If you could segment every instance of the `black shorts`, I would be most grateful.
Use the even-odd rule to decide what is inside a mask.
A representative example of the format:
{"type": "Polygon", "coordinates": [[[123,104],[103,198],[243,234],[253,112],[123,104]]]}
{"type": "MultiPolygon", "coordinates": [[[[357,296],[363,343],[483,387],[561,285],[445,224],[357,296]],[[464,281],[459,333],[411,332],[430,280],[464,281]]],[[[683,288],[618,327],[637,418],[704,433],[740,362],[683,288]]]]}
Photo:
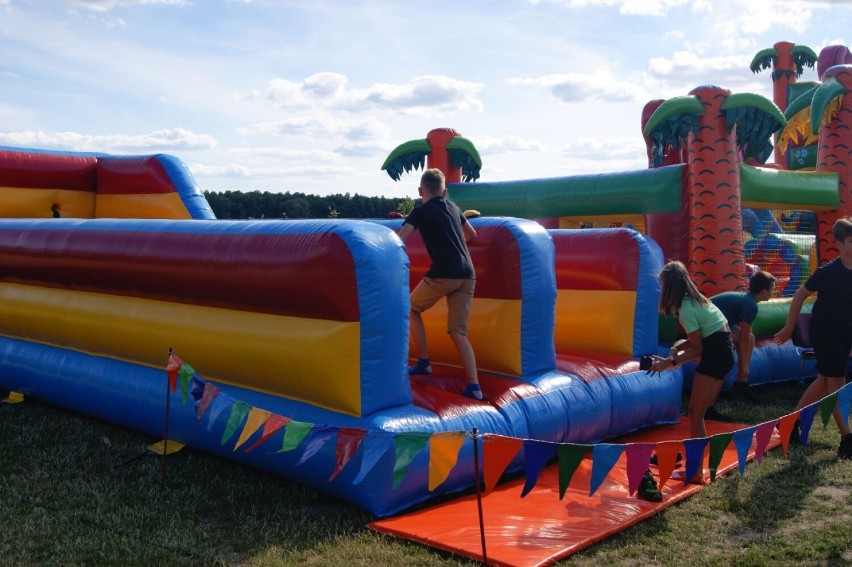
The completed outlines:
{"type": "Polygon", "coordinates": [[[727,331],[719,331],[709,336],[702,339],[702,354],[695,372],[723,381],[734,364],[734,354],[733,345],[731,339],[731,333],[727,331]]]}
{"type": "Polygon", "coordinates": [[[817,371],[825,377],[844,377],[852,347],[852,325],[847,321],[831,321],[812,317],[809,326],[809,332],[817,363],[817,371]]]}

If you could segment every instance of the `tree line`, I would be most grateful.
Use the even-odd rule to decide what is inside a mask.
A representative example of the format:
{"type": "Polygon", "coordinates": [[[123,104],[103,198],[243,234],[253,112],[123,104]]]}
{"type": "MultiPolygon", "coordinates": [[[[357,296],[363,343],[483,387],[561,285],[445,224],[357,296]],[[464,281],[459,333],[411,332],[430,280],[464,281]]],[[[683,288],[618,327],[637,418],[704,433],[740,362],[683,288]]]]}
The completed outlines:
{"type": "Polygon", "coordinates": [[[414,200],[409,197],[398,198],[378,197],[371,197],[347,193],[322,196],[299,193],[276,193],[256,191],[247,192],[233,191],[213,192],[205,190],[204,194],[217,219],[296,219],[341,218],[357,219],[362,218],[386,218],[390,212],[398,212],[406,216],[415,205],[414,200]]]}

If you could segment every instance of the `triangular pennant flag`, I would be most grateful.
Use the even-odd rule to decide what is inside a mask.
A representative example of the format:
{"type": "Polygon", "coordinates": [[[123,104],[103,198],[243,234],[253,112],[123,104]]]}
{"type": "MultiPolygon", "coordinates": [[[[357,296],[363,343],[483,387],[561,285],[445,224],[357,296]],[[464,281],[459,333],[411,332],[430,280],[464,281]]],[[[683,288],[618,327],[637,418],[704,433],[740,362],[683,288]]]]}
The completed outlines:
{"type": "Polygon", "coordinates": [[[241,446],[271,417],[271,412],[264,410],[252,407],[249,412],[246,421],[246,423],[233,450],[237,450],[241,446]]]}
{"type": "Polygon", "coordinates": [[[792,412],[794,413],[781,417],[779,421],[778,427],[782,450],[782,454],[785,458],[787,455],[791,434],[796,422],[800,420],[800,412],[792,412]]]}
{"type": "Polygon", "coordinates": [[[625,448],[627,462],[628,494],[633,495],[636,491],[643,476],[648,467],[651,455],[655,445],[652,443],[628,443],[625,448]]]}
{"type": "Polygon", "coordinates": [[[367,434],[362,443],[363,448],[361,466],[358,474],[353,481],[353,485],[359,485],[376,464],[393,445],[393,440],[392,436],[382,433],[377,433],[371,432],[367,434]]]}
{"type": "Polygon", "coordinates": [[[689,484],[700,472],[703,477],[703,467],[705,451],[709,442],[709,437],[688,439],[683,442],[685,451],[685,458],[684,485],[689,484]]]}
{"type": "Polygon", "coordinates": [[[837,391],[838,397],[838,405],[841,415],[841,420],[844,424],[849,422],[850,410],[852,407],[852,381],[843,386],[837,391]]]}
{"type": "Polygon", "coordinates": [[[754,426],[745,429],[734,431],[733,440],[737,452],[738,458],[739,472],[741,476],[744,475],[748,458],[748,453],[752,445],[754,434],[758,427],[754,426]]]}
{"type": "Polygon", "coordinates": [[[592,450],[593,445],[583,444],[559,444],[557,451],[559,476],[558,480],[559,484],[559,499],[562,500],[567,489],[574,474],[579,467],[583,459],[588,452],[592,450]]]}
{"type": "Polygon", "coordinates": [[[251,409],[250,405],[241,401],[235,401],[231,408],[228,420],[220,442],[222,446],[232,437],[251,409]]]}
{"type": "Polygon", "coordinates": [[[656,446],[656,451],[658,463],[659,485],[660,491],[664,487],[671,476],[677,463],[677,457],[683,448],[683,443],[680,441],[666,441],[662,442],[658,442],[656,446]]]}
{"type": "Polygon", "coordinates": [[[354,428],[340,428],[338,431],[336,449],[336,465],[329,479],[329,482],[333,481],[342,471],[343,469],[357,452],[366,433],[366,430],[354,428]]]}
{"type": "MultiPolygon", "coordinates": [[[[213,399],[208,419],[207,431],[211,432],[215,422],[220,414],[233,403],[233,399],[226,395],[219,392],[213,399]]],[[[208,387],[213,385],[208,383],[208,387]]]]}
{"type": "Polygon", "coordinates": [[[521,495],[522,498],[530,492],[536,483],[541,471],[547,462],[555,455],[557,444],[555,443],[527,439],[523,441],[524,456],[525,483],[521,495]]]}
{"type": "MultiPolygon", "coordinates": [[[[196,425],[199,423],[201,418],[210,404],[222,391],[215,385],[213,383],[207,382],[204,387],[201,398],[196,405],[196,425]]],[[[215,417],[211,417],[211,422],[216,419],[215,417]]]]}
{"type": "Polygon", "coordinates": [[[203,393],[206,385],[206,381],[197,373],[193,375],[192,380],[190,392],[196,406],[196,410],[199,402],[203,396],[203,393]]]}
{"type": "Polygon", "coordinates": [[[188,385],[191,378],[196,372],[189,364],[183,363],[179,368],[178,373],[181,387],[182,399],[183,404],[187,403],[188,393],[188,385]]]}
{"type": "Polygon", "coordinates": [[[306,442],[305,448],[300,459],[295,466],[299,466],[307,461],[317,453],[336,433],[337,429],[329,426],[316,426],[311,430],[306,442]]]}
{"type": "Polygon", "coordinates": [[[836,391],[820,401],[820,412],[824,429],[827,426],[829,421],[833,412],[833,411],[837,404],[838,396],[836,391]]]}
{"type": "Polygon", "coordinates": [[[286,425],[284,438],[282,442],[282,446],[276,453],[286,452],[297,448],[302,441],[310,432],[313,429],[314,425],[310,423],[291,420],[286,425]]]}
{"type": "Polygon", "coordinates": [[[800,438],[802,446],[807,446],[808,439],[817,411],[819,411],[819,404],[815,403],[800,409],[800,438]]]}
{"type": "Polygon", "coordinates": [[[516,438],[498,435],[488,434],[482,437],[484,492],[486,494],[491,492],[508,466],[520,450],[523,445],[523,440],[516,438]]]}
{"type": "Polygon", "coordinates": [[[392,488],[397,489],[401,484],[407,472],[412,461],[426,446],[429,441],[430,433],[420,433],[410,432],[408,433],[397,434],[394,438],[395,452],[395,462],[393,470],[393,483],[392,488]]]}
{"type": "Polygon", "coordinates": [[[272,414],[266,421],[263,426],[263,430],[259,439],[243,451],[247,453],[253,450],[266,441],[277,431],[286,425],[290,422],[289,418],[274,414],[272,414]]]}
{"type": "Polygon", "coordinates": [[[593,446],[592,457],[592,470],[589,496],[592,496],[599,488],[608,474],[620,457],[624,450],[624,445],[618,444],[597,444],[593,446]]]}
{"type": "Polygon", "coordinates": [[[710,438],[709,445],[709,465],[711,482],[715,481],[717,470],[725,451],[733,438],[733,432],[712,435],[710,438]]]}
{"type": "Polygon", "coordinates": [[[445,481],[451,471],[455,466],[457,462],[460,449],[467,437],[465,433],[461,431],[455,432],[446,432],[434,433],[429,440],[429,491],[433,491],[441,484],[445,481]]]}
{"type": "Polygon", "coordinates": [[[170,353],[167,364],[167,374],[171,391],[173,392],[177,390],[178,373],[179,369],[183,362],[176,354],[170,353]]]}
{"type": "Polygon", "coordinates": [[[757,425],[756,435],[755,459],[760,465],[764,453],[767,447],[776,426],[777,420],[757,425]]]}

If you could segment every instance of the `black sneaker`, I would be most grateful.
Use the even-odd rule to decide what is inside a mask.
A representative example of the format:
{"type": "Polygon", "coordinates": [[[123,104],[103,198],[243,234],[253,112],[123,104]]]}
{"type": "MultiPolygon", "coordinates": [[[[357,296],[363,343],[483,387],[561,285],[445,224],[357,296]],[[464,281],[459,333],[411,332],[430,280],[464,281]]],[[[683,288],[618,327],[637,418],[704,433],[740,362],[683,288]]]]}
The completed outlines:
{"type": "Polygon", "coordinates": [[[408,375],[430,375],[432,370],[429,358],[420,358],[415,365],[408,367],[408,375]]]}
{"type": "Polygon", "coordinates": [[[640,482],[638,489],[638,496],[645,500],[653,502],[659,502],[663,500],[663,495],[659,489],[651,471],[647,469],[640,482]]]}
{"type": "Polygon", "coordinates": [[[705,420],[710,420],[724,422],[734,422],[731,418],[720,413],[716,410],[714,406],[711,406],[706,409],[704,417],[705,420]]]}
{"type": "Polygon", "coordinates": [[[732,385],[731,392],[732,396],[736,399],[754,404],[759,404],[762,402],[751,391],[746,382],[737,381],[732,385]]]}
{"type": "Polygon", "coordinates": [[[852,434],[847,434],[842,437],[840,445],[837,452],[838,457],[845,460],[852,459],[852,434]]]}

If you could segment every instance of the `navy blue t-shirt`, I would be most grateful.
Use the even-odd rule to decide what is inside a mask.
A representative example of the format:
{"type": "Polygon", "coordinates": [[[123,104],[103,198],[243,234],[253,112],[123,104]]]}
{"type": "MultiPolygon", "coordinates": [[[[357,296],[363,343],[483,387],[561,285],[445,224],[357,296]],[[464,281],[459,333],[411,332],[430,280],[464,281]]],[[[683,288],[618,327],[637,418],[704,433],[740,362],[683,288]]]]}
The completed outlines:
{"type": "Polygon", "coordinates": [[[409,224],[419,230],[432,262],[426,276],[436,278],[471,279],[475,278],[474,268],[463,235],[462,225],[468,221],[456,205],[442,197],[435,197],[415,208],[406,218],[403,224],[409,224]]]}
{"type": "Polygon", "coordinates": [[[852,320],[852,270],[845,268],[839,257],[816,269],[804,284],[807,289],[819,293],[812,309],[812,317],[847,324],[852,320]]]}

